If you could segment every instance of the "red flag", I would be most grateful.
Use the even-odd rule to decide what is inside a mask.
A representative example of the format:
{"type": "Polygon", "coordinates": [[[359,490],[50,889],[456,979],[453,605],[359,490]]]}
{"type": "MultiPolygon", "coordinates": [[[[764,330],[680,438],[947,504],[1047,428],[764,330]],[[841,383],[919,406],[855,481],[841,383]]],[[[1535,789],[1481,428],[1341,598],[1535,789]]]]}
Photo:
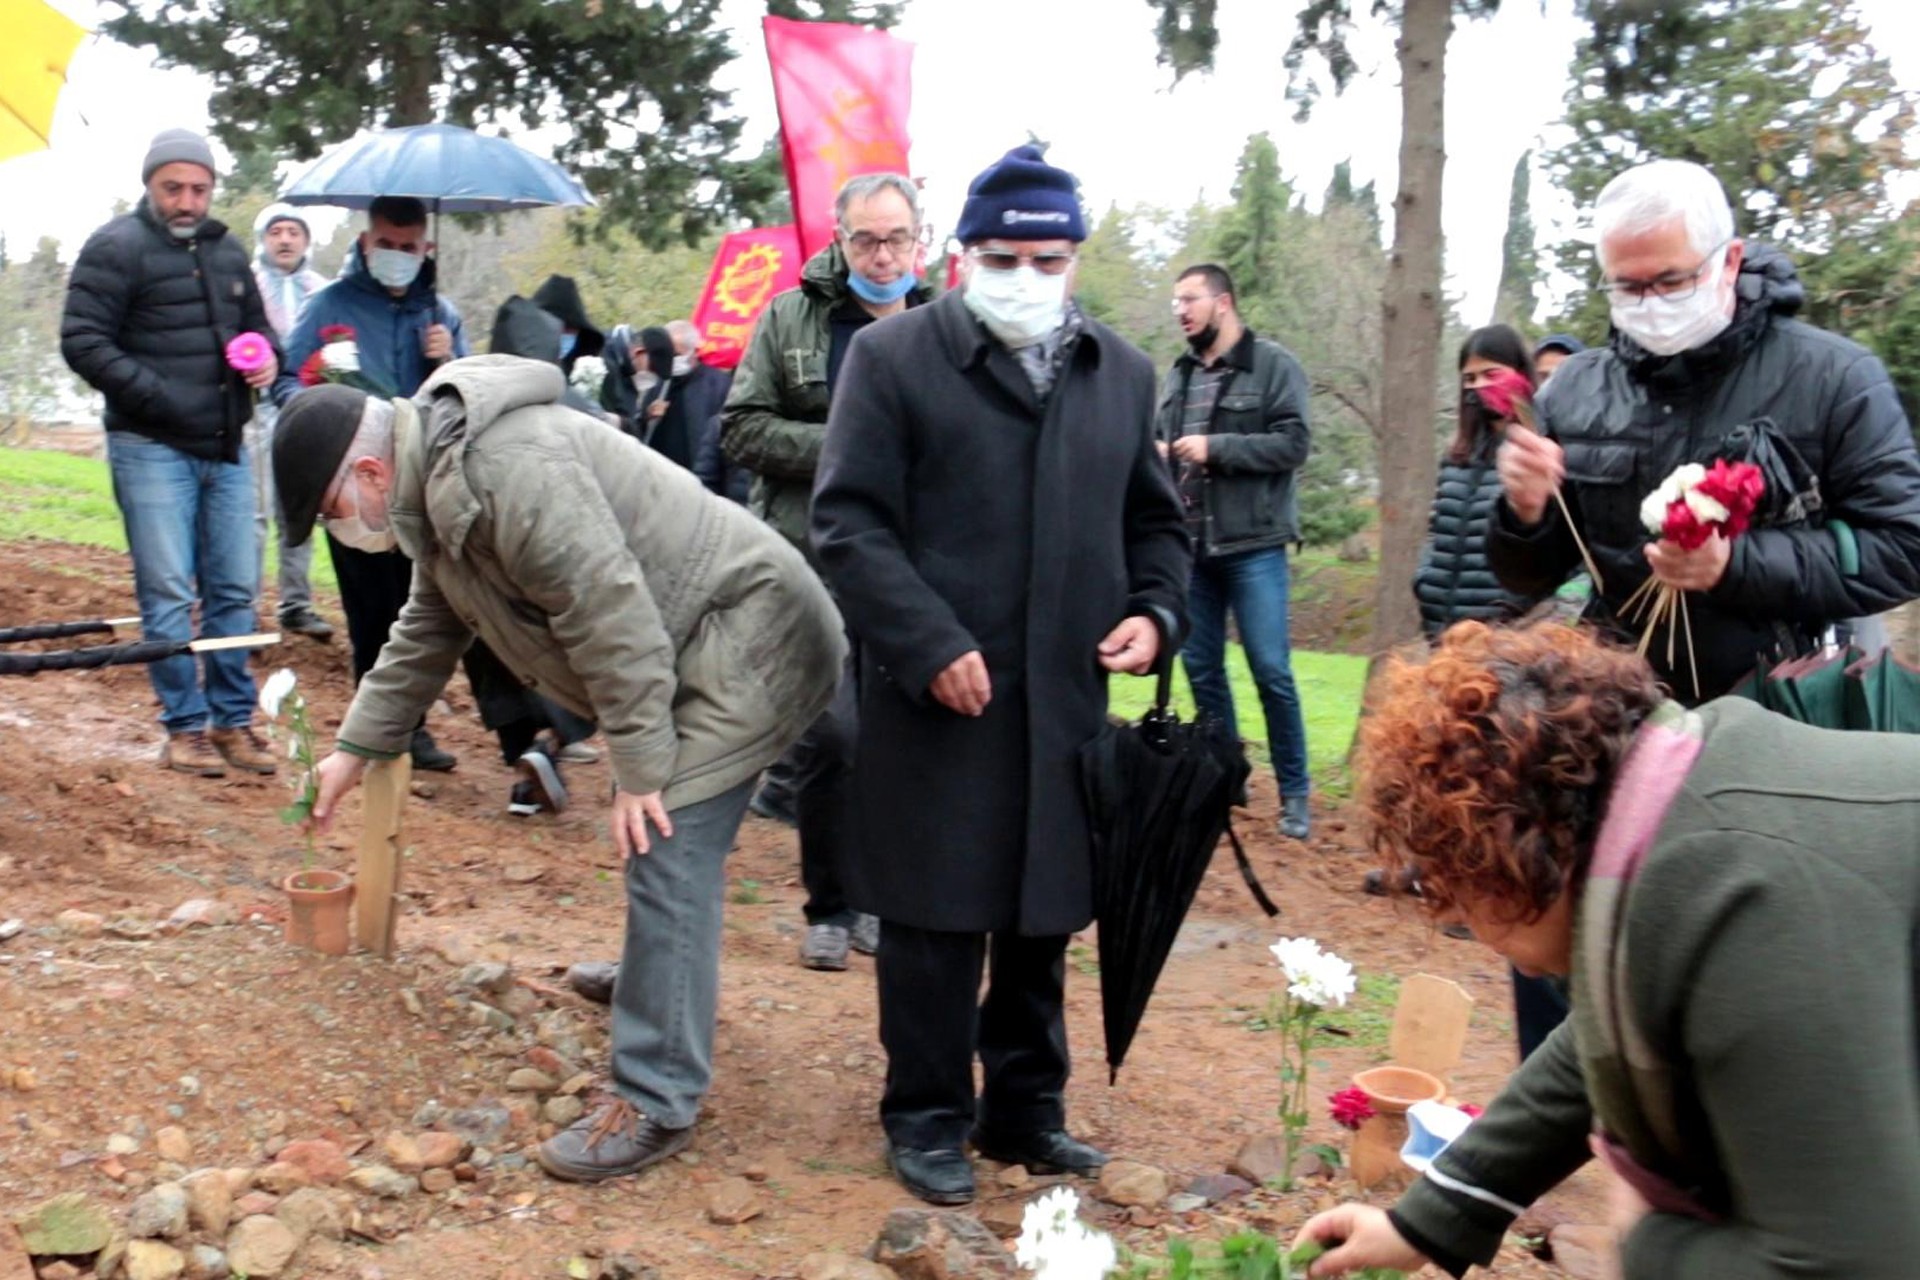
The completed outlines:
{"type": "Polygon", "coordinates": [[[798,285],[804,259],[794,225],[732,233],[722,241],[693,320],[704,336],[699,354],[706,364],[732,370],[742,358],[758,316],[775,294],[798,285]]]}
{"type": "Polygon", "coordinates": [[[781,124],[784,160],[803,253],[810,255],[826,247],[834,232],[832,204],[841,186],[851,177],[874,172],[909,173],[907,127],[911,101],[912,44],[868,28],[846,24],[806,22],[767,17],[764,28],[781,124]]]}

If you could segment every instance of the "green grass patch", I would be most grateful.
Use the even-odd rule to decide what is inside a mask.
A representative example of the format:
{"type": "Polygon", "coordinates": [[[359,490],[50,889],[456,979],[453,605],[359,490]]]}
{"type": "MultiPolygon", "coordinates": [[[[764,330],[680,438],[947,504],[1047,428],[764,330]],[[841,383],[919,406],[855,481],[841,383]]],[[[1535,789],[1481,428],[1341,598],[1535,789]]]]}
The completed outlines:
{"type": "MultiPolygon", "coordinates": [[[[1359,975],[1354,996],[1344,1008],[1324,1010],[1317,1024],[1319,1046],[1346,1045],[1367,1050],[1379,1061],[1385,1061],[1400,989],[1400,979],[1390,973],[1378,972],[1359,975]]],[[[1254,1032],[1275,1031],[1281,1026],[1281,1000],[1277,993],[1263,1006],[1231,1005],[1222,1020],[1254,1032]]]]}
{"type": "MultiPolygon", "coordinates": [[[[1291,655],[1293,672],[1302,703],[1311,775],[1324,793],[1345,795],[1345,760],[1356,729],[1364,690],[1367,662],[1364,657],[1295,650],[1291,655]]],[[[1250,740],[1250,758],[1258,764],[1270,764],[1263,712],[1243,648],[1235,642],[1228,647],[1228,673],[1240,734],[1250,740]]],[[[1152,678],[1116,677],[1110,681],[1110,711],[1129,720],[1139,718],[1152,704],[1154,685],[1152,678]]],[[[1176,666],[1173,684],[1174,707],[1183,718],[1192,717],[1194,706],[1184,667],[1176,666]]]]}
{"type": "MultiPolygon", "coordinates": [[[[126,551],[126,541],[120,512],[114,498],[107,462],[50,450],[0,448],[0,543],[33,538],[126,551]]],[[[311,576],[315,590],[337,596],[337,583],[325,539],[316,537],[311,576]]],[[[278,567],[276,538],[268,546],[266,575],[270,583],[278,567]]]]}
{"type": "Polygon", "coordinates": [[[736,905],[760,905],[767,901],[762,884],[758,880],[744,878],[737,881],[729,900],[736,905]]]}

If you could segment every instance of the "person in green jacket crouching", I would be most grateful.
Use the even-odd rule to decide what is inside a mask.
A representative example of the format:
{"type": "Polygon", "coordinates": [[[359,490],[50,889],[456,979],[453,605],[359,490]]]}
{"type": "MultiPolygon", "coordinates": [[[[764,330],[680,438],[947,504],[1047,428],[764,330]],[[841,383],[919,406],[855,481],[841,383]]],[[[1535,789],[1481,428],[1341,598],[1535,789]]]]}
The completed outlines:
{"type": "Polygon", "coordinates": [[[1336,1246],[1312,1265],[1313,1277],[1433,1264],[1456,1277],[1493,1259],[1508,1223],[1533,1201],[1595,1155],[1616,1173],[1612,1204],[1625,1280],[1906,1280],[1920,1267],[1920,788],[1920,738],[1812,729],[1731,697],[1690,710],[1664,698],[1645,662],[1572,629],[1550,625],[1504,632],[1471,622],[1450,630],[1427,660],[1397,665],[1362,734],[1363,802],[1391,885],[1403,869],[1417,872],[1424,910],[1470,925],[1477,936],[1525,972],[1570,975],[1574,1013],[1390,1211],[1349,1204],[1315,1216],[1300,1236],[1336,1246]]]}

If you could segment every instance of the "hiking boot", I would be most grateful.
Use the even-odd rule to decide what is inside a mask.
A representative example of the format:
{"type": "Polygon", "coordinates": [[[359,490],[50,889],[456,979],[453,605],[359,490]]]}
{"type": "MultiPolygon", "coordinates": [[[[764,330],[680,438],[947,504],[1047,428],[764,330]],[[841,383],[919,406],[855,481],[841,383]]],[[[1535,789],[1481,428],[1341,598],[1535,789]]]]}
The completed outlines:
{"type": "Polygon", "coordinates": [[[221,754],[213,746],[205,729],[171,733],[160,755],[160,764],[163,769],[204,777],[223,777],[226,771],[225,762],[221,754]]]}
{"type": "Polygon", "coordinates": [[[610,1005],[619,969],[618,962],[605,961],[601,962],[581,962],[570,966],[566,976],[570,987],[583,998],[600,1005],[610,1005]]]}
{"type": "Polygon", "coordinates": [[[648,1119],[624,1099],[612,1099],[537,1147],[535,1158],[544,1170],[557,1179],[572,1182],[594,1182],[634,1174],[684,1149],[691,1141],[694,1126],[670,1130],[648,1119]]]}
{"type": "Polygon", "coordinates": [[[807,969],[826,971],[843,971],[847,969],[851,934],[846,926],[829,923],[820,923],[809,926],[800,949],[800,963],[807,969]]]}
{"type": "Polygon", "coordinates": [[[427,730],[423,727],[413,731],[409,750],[414,769],[432,772],[451,772],[457,767],[457,757],[441,749],[427,730]]]}
{"type": "Polygon", "coordinates": [[[240,770],[262,775],[273,775],[277,770],[278,759],[268,743],[250,726],[237,726],[226,728],[212,728],[206,735],[211,745],[228,764],[240,770]]]}
{"type": "Polygon", "coordinates": [[[309,605],[296,605],[281,610],[279,614],[279,626],[282,631],[303,635],[318,641],[329,641],[334,634],[334,627],[322,618],[309,605]]]}
{"type": "Polygon", "coordinates": [[[545,809],[556,814],[565,812],[569,797],[556,763],[547,753],[536,748],[527,750],[514,765],[522,780],[516,784],[513,793],[513,804],[531,802],[537,806],[534,812],[545,809]]]}
{"type": "Polygon", "coordinates": [[[1367,872],[1363,879],[1363,890],[1368,896],[1387,897],[1402,895],[1418,898],[1423,896],[1417,873],[1411,868],[1402,868],[1393,886],[1388,884],[1384,870],[1377,869],[1367,872]]]}
{"type": "Polygon", "coordinates": [[[1298,841],[1306,841],[1310,835],[1310,825],[1306,799],[1302,798],[1285,801],[1279,823],[1279,831],[1282,837],[1298,841]]]}
{"type": "Polygon", "coordinates": [[[868,956],[875,955],[879,946],[880,930],[880,922],[876,916],[860,912],[849,929],[849,942],[852,950],[868,956]]]}

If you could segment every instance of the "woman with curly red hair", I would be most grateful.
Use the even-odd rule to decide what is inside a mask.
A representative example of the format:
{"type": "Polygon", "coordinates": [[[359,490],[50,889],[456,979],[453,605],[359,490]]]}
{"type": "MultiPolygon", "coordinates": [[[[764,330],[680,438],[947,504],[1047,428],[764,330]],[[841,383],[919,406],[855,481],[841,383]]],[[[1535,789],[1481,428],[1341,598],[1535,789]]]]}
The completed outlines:
{"type": "Polygon", "coordinates": [[[1500,630],[1469,622],[1451,629],[1426,660],[1397,664],[1361,734],[1362,801],[1388,873],[1416,872],[1424,910],[1460,922],[1523,971],[1571,976],[1574,1013],[1520,1069],[1483,1117],[1437,1159],[1391,1211],[1348,1205],[1314,1217],[1302,1237],[1340,1244],[1312,1266],[1317,1278],[1369,1266],[1413,1269],[1430,1262],[1455,1276],[1492,1260],[1510,1220],[1595,1153],[1616,1172],[1614,1211],[1625,1280],[1907,1280],[1920,1263],[1920,739],[1811,729],[1732,698],[1689,710],[1665,698],[1642,660],[1562,625],[1500,630]]]}

